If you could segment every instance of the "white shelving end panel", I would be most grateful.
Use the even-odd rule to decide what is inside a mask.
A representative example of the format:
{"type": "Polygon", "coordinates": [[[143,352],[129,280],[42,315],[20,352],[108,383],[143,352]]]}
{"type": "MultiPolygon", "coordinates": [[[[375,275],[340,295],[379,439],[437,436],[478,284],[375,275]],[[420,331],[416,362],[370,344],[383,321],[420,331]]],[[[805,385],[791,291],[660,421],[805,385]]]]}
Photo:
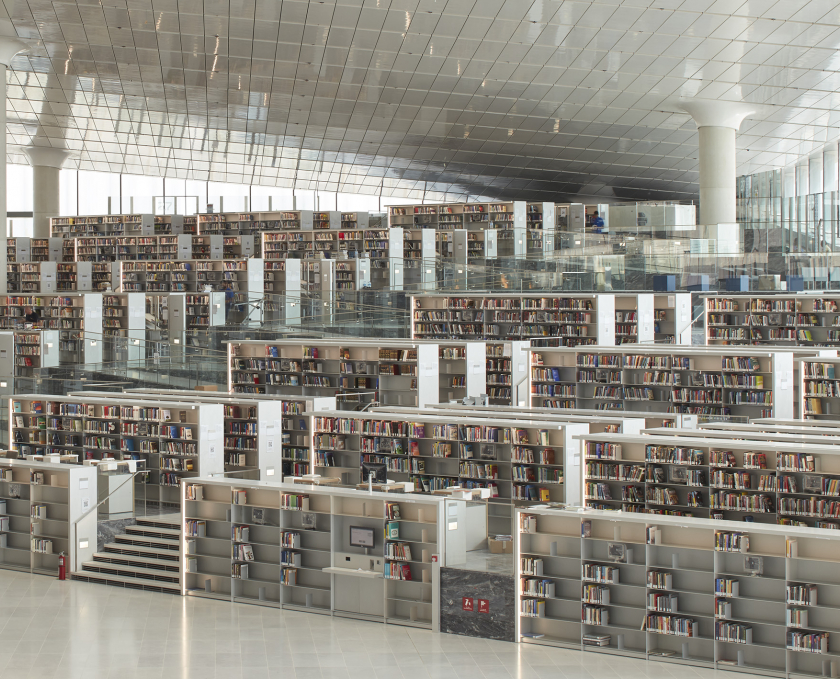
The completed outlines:
{"type": "Polygon", "coordinates": [[[496,230],[487,229],[483,231],[484,237],[484,259],[496,259],[498,256],[498,231],[496,230]]]}
{"type": "Polygon", "coordinates": [[[55,330],[40,330],[41,350],[41,367],[58,367],[60,358],[59,339],[59,331],[55,330]]]}
{"type": "Polygon", "coordinates": [[[99,363],[103,361],[104,342],[103,333],[103,295],[99,293],[87,292],[81,295],[84,318],[84,331],[82,337],[82,355],[84,364],[99,363]]]}
{"type": "Polygon", "coordinates": [[[417,345],[417,406],[422,408],[430,404],[436,404],[439,400],[439,345],[435,343],[417,345]]]}
{"type": "Polygon", "coordinates": [[[305,402],[307,411],[330,411],[337,410],[337,400],[335,396],[328,397],[306,397],[305,402]]]}
{"type": "MultiPolygon", "coordinates": [[[[260,481],[280,481],[282,476],[282,422],[283,418],[282,401],[260,401],[257,405],[258,437],[258,461],[260,481]]],[[[245,408],[249,404],[245,403],[245,408]]]]}
{"type": "Polygon", "coordinates": [[[93,290],[93,266],[92,262],[75,262],[76,272],[76,285],[75,290],[78,292],[88,292],[93,290]]]}
{"type": "Polygon", "coordinates": [[[300,219],[299,219],[301,231],[312,231],[314,222],[314,211],[308,210],[299,211],[300,219]]]}
{"type": "Polygon", "coordinates": [[[654,320],[655,316],[655,311],[654,294],[650,293],[641,293],[637,295],[636,311],[637,317],[637,343],[653,343],[655,338],[654,335],[655,324],[654,320]]]}
{"type": "Polygon", "coordinates": [[[341,228],[342,220],[341,222],[342,212],[340,211],[328,211],[327,213],[329,216],[329,230],[340,230],[341,228]]]}
{"type": "Polygon", "coordinates": [[[39,267],[40,271],[40,293],[43,294],[57,293],[57,262],[53,261],[48,262],[41,262],[39,267]]]}
{"type": "Polygon", "coordinates": [[[25,237],[14,237],[15,245],[15,263],[24,263],[31,262],[31,238],[25,237]]]}
{"type": "MultiPolygon", "coordinates": [[[[248,255],[246,262],[246,289],[243,291],[245,295],[247,307],[245,310],[245,323],[249,324],[253,323],[257,325],[260,321],[260,310],[265,294],[265,260],[261,258],[255,258],[248,255]]],[[[243,240],[248,240],[253,242],[255,237],[250,237],[242,236],[243,240]]]]}
{"type": "Polygon", "coordinates": [[[140,216],[141,220],[139,225],[139,229],[131,233],[126,232],[126,235],[136,235],[151,236],[155,235],[155,222],[153,214],[141,214],[140,216]]]}
{"type": "Polygon", "coordinates": [[[794,363],[793,352],[787,351],[773,352],[771,357],[773,414],[776,419],[792,419],[796,416],[794,406],[795,400],[794,363]]]}
{"type": "Polygon", "coordinates": [[[434,229],[421,229],[420,233],[421,249],[420,271],[419,286],[421,290],[435,291],[436,287],[436,262],[435,233],[434,229]]]}
{"type": "MultiPolygon", "coordinates": [[[[192,240],[193,236],[188,234],[177,235],[176,242],[177,259],[183,261],[188,261],[193,259],[192,254],[192,240]]],[[[203,237],[211,237],[209,236],[200,236],[203,237]]]]}
{"type": "Polygon", "coordinates": [[[212,235],[203,237],[209,239],[210,256],[208,257],[212,260],[220,260],[224,258],[224,236],[220,234],[214,234],[212,235]]]}
{"type": "Polygon", "coordinates": [[[97,512],[96,507],[98,500],[98,468],[93,466],[61,465],[62,468],[66,467],[68,471],[68,518],[69,572],[74,572],[80,569],[81,563],[92,560],[97,548],[97,512]]]}
{"type": "Polygon", "coordinates": [[[599,294],[595,295],[596,333],[596,344],[599,346],[615,346],[615,296],[611,294],[599,294]]]}
{"type": "Polygon", "coordinates": [[[556,224],[555,207],[553,203],[542,203],[543,225],[543,250],[544,254],[549,254],[554,252],[555,248],[555,240],[556,224]]]}
{"type": "Polygon", "coordinates": [[[63,238],[51,237],[47,239],[48,243],[48,261],[57,262],[61,262],[63,259],[63,238]]]}
{"type": "Polygon", "coordinates": [[[328,260],[318,260],[319,267],[316,271],[319,278],[319,289],[318,298],[320,302],[319,316],[322,318],[323,322],[332,325],[334,322],[336,283],[336,260],[328,260]]]}
{"type": "Polygon", "coordinates": [[[465,351],[466,357],[466,397],[476,397],[487,393],[486,360],[486,343],[482,341],[471,341],[466,343],[465,351]]]}
{"type": "Polygon", "coordinates": [[[402,291],[405,277],[404,272],[404,231],[402,227],[391,227],[388,232],[388,261],[389,283],[391,291],[402,291]]]}
{"type": "Polygon", "coordinates": [[[452,262],[455,264],[459,264],[466,265],[468,261],[468,232],[464,229],[456,229],[451,232],[452,237],[453,251],[452,262]]]}
{"type": "Polygon", "coordinates": [[[302,260],[298,259],[285,259],[285,289],[283,301],[284,305],[284,321],[286,325],[300,325],[301,317],[301,304],[302,260]]]}
{"type": "Polygon", "coordinates": [[[168,317],[168,333],[169,337],[170,353],[172,357],[184,355],[185,349],[187,320],[186,315],[186,297],[185,293],[180,292],[178,293],[169,293],[167,301],[168,317]]]}
{"type": "Polygon", "coordinates": [[[355,289],[358,290],[369,288],[371,287],[371,263],[369,257],[361,257],[356,259],[355,274],[355,289]]]}
{"type": "Polygon", "coordinates": [[[146,323],[145,310],[145,293],[131,292],[133,293],[124,293],[126,301],[126,343],[128,360],[139,360],[145,356],[145,327],[146,323]]]}
{"type": "Polygon", "coordinates": [[[530,341],[517,340],[504,343],[504,356],[510,356],[511,364],[511,405],[521,407],[529,405],[530,394],[529,377],[530,373],[529,369],[530,355],[529,351],[530,341]]]}
{"type": "Polygon", "coordinates": [[[175,235],[182,234],[184,231],[184,215],[169,215],[170,230],[170,234],[175,235]]]}
{"type": "Polygon", "coordinates": [[[582,492],[585,467],[582,461],[582,442],[574,437],[589,434],[589,423],[571,423],[561,425],[563,440],[563,467],[564,501],[569,504],[576,505],[583,505],[583,496],[582,492]]]}
{"type": "Polygon", "coordinates": [[[209,324],[211,327],[225,325],[225,292],[211,292],[206,294],[208,294],[209,320],[209,324]]]}
{"type": "Polygon", "coordinates": [[[674,293],[675,299],[675,343],[679,345],[688,345],[692,344],[692,312],[691,293],[674,293]]]}
{"type": "Polygon", "coordinates": [[[625,418],[621,420],[621,433],[626,434],[641,435],[642,430],[646,428],[645,422],[644,418],[632,418],[625,418]]]}
{"type": "Polygon", "coordinates": [[[224,406],[220,404],[201,404],[195,406],[199,411],[198,472],[202,477],[214,474],[224,475],[224,406]]]}
{"type": "Polygon", "coordinates": [[[15,357],[14,349],[15,349],[14,331],[0,331],[0,395],[6,396],[14,393],[15,357]]]}

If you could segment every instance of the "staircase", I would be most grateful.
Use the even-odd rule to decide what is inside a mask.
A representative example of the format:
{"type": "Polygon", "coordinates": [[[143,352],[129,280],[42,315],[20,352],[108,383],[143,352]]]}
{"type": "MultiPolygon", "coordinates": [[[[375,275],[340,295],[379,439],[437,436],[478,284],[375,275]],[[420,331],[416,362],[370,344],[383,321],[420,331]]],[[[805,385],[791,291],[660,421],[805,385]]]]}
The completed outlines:
{"type": "Polygon", "coordinates": [[[165,593],[180,594],[180,522],[177,515],[165,515],[137,519],[136,524],[125,527],[125,533],[115,536],[114,541],[104,545],[103,549],[93,555],[93,561],[83,562],[82,570],[73,574],[73,580],[165,593]]]}

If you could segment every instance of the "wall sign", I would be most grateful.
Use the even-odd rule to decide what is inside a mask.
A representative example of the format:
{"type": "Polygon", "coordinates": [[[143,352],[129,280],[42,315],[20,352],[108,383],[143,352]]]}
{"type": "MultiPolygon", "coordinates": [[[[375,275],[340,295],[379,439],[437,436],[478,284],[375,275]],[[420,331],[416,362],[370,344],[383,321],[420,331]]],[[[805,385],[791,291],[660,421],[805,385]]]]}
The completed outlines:
{"type": "Polygon", "coordinates": [[[474,599],[469,597],[463,597],[462,602],[462,608],[464,611],[473,612],[474,610],[474,599]]]}
{"type": "Polygon", "coordinates": [[[490,604],[489,600],[483,599],[478,599],[478,613],[484,613],[489,614],[490,610],[490,604]]]}

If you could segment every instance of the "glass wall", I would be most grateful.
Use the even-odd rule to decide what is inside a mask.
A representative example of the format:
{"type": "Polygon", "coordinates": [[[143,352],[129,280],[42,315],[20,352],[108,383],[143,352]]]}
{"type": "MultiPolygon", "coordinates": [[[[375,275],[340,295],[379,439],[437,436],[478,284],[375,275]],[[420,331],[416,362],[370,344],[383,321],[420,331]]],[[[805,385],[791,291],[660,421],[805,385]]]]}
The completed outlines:
{"type": "MultiPolygon", "coordinates": [[[[343,193],[241,184],[71,170],[60,170],[60,215],[77,215],[143,213],[164,214],[193,214],[210,211],[326,210],[384,212],[385,206],[424,203],[421,194],[403,197],[343,193]]],[[[7,169],[7,212],[31,212],[33,208],[32,168],[27,165],[8,164],[7,169]]],[[[32,218],[9,218],[7,222],[7,234],[19,236],[32,236],[32,218]]],[[[458,197],[426,194],[425,202],[459,201],[458,197]]]]}

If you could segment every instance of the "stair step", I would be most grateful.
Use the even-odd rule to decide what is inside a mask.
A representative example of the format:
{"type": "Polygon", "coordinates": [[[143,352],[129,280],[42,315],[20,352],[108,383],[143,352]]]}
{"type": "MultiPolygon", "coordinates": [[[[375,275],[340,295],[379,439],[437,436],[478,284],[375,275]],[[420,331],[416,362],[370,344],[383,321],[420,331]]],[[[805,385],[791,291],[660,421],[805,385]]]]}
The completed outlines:
{"type": "Polygon", "coordinates": [[[173,540],[179,540],[181,533],[180,529],[151,527],[147,527],[134,525],[126,527],[125,533],[128,535],[137,535],[149,537],[163,538],[173,540]]]}
{"type": "Polygon", "coordinates": [[[180,594],[180,586],[164,582],[158,582],[151,580],[119,576],[110,576],[89,571],[85,572],[76,572],[72,574],[72,579],[77,581],[149,591],[174,594],[180,594]]]}
{"type": "Polygon", "coordinates": [[[118,564],[104,563],[94,561],[92,562],[84,562],[81,570],[85,573],[96,573],[118,577],[125,577],[156,581],[177,585],[179,584],[179,576],[178,572],[170,572],[149,568],[127,566],[118,564]]]}
{"type": "Polygon", "coordinates": [[[96,552],[93,557],[95,563],[108,564],[130,567],[150,569],[178,573],[180,566],[179,561],[164,560],[155,558],[151,556],[121,555],[113,553],[103,552],[96,552]]]}
{"type": "Polygon", "coordinates": [[[177,553],[180,548],[180,543],[166,539],[162,539],[137,535],[136,536],[124,534],[115,536],[115,543],[138,547],[147,547],[159,549],[168,549],[177,553]]]}
{"type": "Polygon", "coordinates": [[[137,546],[121,543],[109,543],[104,545],[103,549],[103,553],[118,554],[129,556],[147,556],[166,560],[177,563],[180,559],[180,554],[178,549],[166,548],[159,548],[144,546],[137,546]]]}
{"type": "Polygon", "coordinates": [[[155,518],[146,518],[140,519],[139,517],[136,521],[136,525],[140,526],[149,527],[172,529],[180,532],[180,518],[173,519],[155,518]]]}

